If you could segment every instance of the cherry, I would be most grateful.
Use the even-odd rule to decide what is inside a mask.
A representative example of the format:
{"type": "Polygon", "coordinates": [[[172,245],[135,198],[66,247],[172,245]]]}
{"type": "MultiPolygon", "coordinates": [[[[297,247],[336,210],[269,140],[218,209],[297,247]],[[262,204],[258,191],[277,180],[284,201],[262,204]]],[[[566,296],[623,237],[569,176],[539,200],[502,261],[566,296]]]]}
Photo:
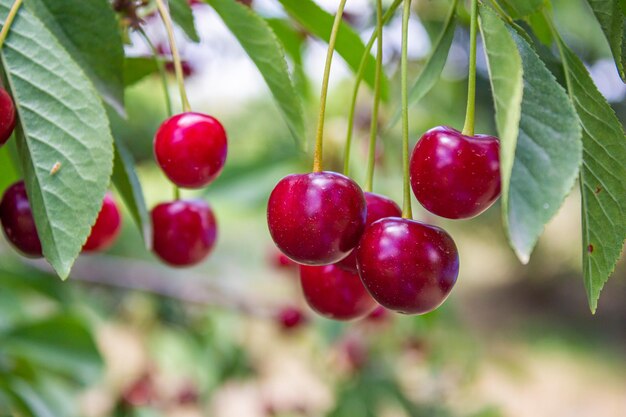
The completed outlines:
{"type": "Polygon", "coordinates": [[[456,281],[459,269],[459,261],[457,249],[453,240],[443,229],[415,221],[394,217],[379,220],[366,229],[357,249],[357,260],[359,273],[365,287],[377,302],[388,309],[407,314],[421,314],[429,312],[441,305],[450,292],[456,281]]]}
{"type": "Polygon", "coordinates": [[[168,178],[176,185],[187,188],[199,188],[207,185],[217,177],[223,168],[227,154],[227,139],[225,130],[218,120],[208,115],[192,112],[186,112],[172,117],[163,122],[155,136],[154,143],[154,153],[158,163],[168,178]]]}
{"type": "Polygon", "coordinates": [[[290,306],[282,307],[277,314],[276,318],[280,326],[285,330],[292,330],[306,324],[307,318],[299,308],[290,306]]]}
{"type": "Polygon", "coordinates": [[[12,244],[15,248],[25,256],[34,258],[43,256],[41,244],[36,228],[29,201],[27,195],[24,182],[20,181],[10,186],[5,192],[0,203],[0,220],[6,237],[12,244]]]}
{"type": "Polygon", "coordinates": [[[319,314],[327,318],[338,320],[350,320],[366,316],[376,308],[377,304],[368,293],[364,287],[358,275],[344,270],[335,265],[317,266],[300,265],[300,274],[302,289],[306,300],[310,307],[319,314]]]}
{"type": "Polygon", "coordinates": [[[376,323],[382,323],[388,321],[390,318],[390,311],[385,308],[381,306],[379,306],[371,312],[365,319],[367,322],[376,323]]]}
{"type": "Polygon", "coordinates": [[[366,202],[361,189],[354,181],[343,175],[332,172],[313,172],[315,173],[289,175],[279,181],[269,197],[267,216],[270,234],[278,247],[286,256],[301,264],[316,265],[324,265],[336,262],[347,256],[350,251],[357,245],[364,228],[366,217],[366,202]]]}
{"type": "MultiPolygon", "coordinates": [[[[366,228],[374,222],[382,218],[389,217],[400,217],[402,213],[401,209],[393,200],[381,195],[369,192],[365,192],[364,194],[367,206],[366,228]]],[[[345,270],[357,274],[357,269],[356,254],[354,250],[348,256],[337,263],[339,267],[345,270]]]]}
{"type": "Polygon", "coordinates": [[[158,204],[152,211],[153,233],[153,250],[160,259],[172,266],[190,266],[200,262],[209,255],[215,243],[217,236],[217,223],[211,208],[204,200],[176,200],[176,201],[158,204]]]}
{"type": "Polygon", "coordinates": [[[0,87],[0,146],[2,146],[10,137],[15,127],[16,117],[15,107],[13,101],[7,91],[0,87]]]}
{"type": "Polygon", "coordinates": [[[96,221],[87,240],[82,248],[83,252],[93,252],[106,250],[113,244],[121,229],[121,225],[122,217],[119,209],[111,193],[107,193],[104,198],[102,207],[99,213],[96,221]]]}
{"type": "Polygon", "coordinates": [[[429,211],[439,216],[454,219],[462,219],[474,217],[489,208],[500,195],[499,142],[495,137],[483,135],[467,136],[450,127],[437,127],[425,133],[416,145],[412,154],[410,164],[411,186],[418,201],[429,211]]]}

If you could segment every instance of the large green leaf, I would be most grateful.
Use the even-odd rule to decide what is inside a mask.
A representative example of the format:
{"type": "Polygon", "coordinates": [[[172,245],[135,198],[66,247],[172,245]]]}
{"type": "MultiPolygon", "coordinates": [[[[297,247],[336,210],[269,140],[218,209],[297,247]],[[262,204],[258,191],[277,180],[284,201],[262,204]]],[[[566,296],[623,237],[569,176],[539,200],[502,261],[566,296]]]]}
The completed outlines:
{"type": "Polygon", "coordinates": [[[199,42],[200,40],[199,36],[196,30],[194,19],[191,6],[189,4],[188,0],[170,0],[168,2],[172,19],[176,22],[177,25],[181,27],[187,36],[194,42],[199,42]]]}
{"type": "Polygon", "coordinates": [[[115,186],[122,198],[133,219],[140,231],[147,249],[151,249],[152,239],[151,235],[152,231],[149,215],[145,201],[142,188],[135,170],[133,157],[119,138],[115,138],[115,148],[114,167],[112,179],[115,186]]]}
{"type": "Polygon", "coordinates": [[[116,16],[108,0],[62,0],[27,0],[30,11],[37,16],[54,35],[91,80],[105,101],[115,109],[119,114],[124,114],[124,87],[123,80],[124,58],[123,44],[116,16]]]}
{"type": "Polygon", "coordinates": [[[613,271],[622,251],[626,237],[626,138],[621,124],[610,105],[598,90],[582,62],[561,40],[557,38],[564,55],[568,87],[583,127],[583,161],[580,180],[582,203],[582,232],[584,281],[591,310],[595,313],[600,292],[613,271]]]}
{"type": "MultiPolygon", "coordinates": [[[[327,42],[329,41],[334,19],[334,17],[321,8],[313,0],[279,0],[288,13],[309,32],[319,38],[327,42]]],[[[358,70],[362,56],[366,53],[365,46],[357,33],[347,24],[347,23],[342,22],[337,36],[336,45],[336,51],[354,71],[358,70]]],[[[375,60],[371,53],[368,57],[364,75],[364,79],[369,86],[373,88],[375,84],[375,60]]],[[[382,98],[386,100],[388,96],[388,79],[383,75],[381,82],[381,90],[382,98]]]]}
{"type": "MultiPolygon", "coordinates": [[[[16,18],[0,54],[2,68],[15,101],[19,119],[15,134],[28,193],[44,254],[61,278],[66,278],[99,213],[112,170],[113,149],[109,123],[102,103],[91,83],[71,57],[39,20],[23,7],[16,18]]],[[[0,0],[0,20],[3,24],[12,0],[0,0]]]]}
{"type": "Polygon", "coordinates": [[[523,78],[522,59],[516,45],[504,23],[489,7],[480,7],[480,28],[484,46],[485,55],[487,60],[495,110],[495,119],[500,141],[500,165],[502,189],[502,209],[504,223],[508,223],[510,183],[514,164],[522,107],[523,89],[524,85],[523,78]]]}
{"type": "Polygon", "coordinates": [[[536,12],[542,8],[545,4],[547,0],[498,0],[502,5],[509,15],[515,19],[526,17],[536,12]]]}
{"type": "MultiPolygon", "coordinates": [[[[456,13],[457,0],[452,3],[447,19],[441,32],[434,45],[431,53],[410,91],[408,99],[409,106],[413,106],[419,102],[435,85],[439,79],[445,65],[454,36],[456,26],[455,11],[456,13]]],[[[394,114],[389,124],[389,128],[399,121],[402,112],[398,109],[394,114]]]]}
{"type": "Polygon", "coordinates": [[[206,0],[216,11],[258,68],[277,102],[291,132],[298,144],[302,144],[304,136],[304,123],[302,106],[288,70],[283,48],[266,21],[242,4],[229,0],[206,0]]]}
{"type": "Polygon", "coordinates": [[[624,23],[626,19],[626,3],[622,0],[587,0],[607,39],[622,80],[626,81],[626,27],[624,23]]]}

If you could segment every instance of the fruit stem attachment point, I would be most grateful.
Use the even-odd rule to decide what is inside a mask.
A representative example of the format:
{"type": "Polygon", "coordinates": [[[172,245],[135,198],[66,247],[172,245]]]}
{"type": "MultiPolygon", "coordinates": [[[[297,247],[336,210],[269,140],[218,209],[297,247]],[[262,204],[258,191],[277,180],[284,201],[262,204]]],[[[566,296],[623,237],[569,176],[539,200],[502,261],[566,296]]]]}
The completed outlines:
{"type": "Polygon", "coordinates": [[[14,19],[16,16],[19,9],[23,2],[23,0],[15,0],[7,16],[0,32],[0,47],[1,49],[7,36],[14,19]]]}
{"type": "Polygon", "coordinates": [[[144,40],[151,50],[156,65],[160,76],[164,95],[167,115],[169,117],[173,116],[172,104],[168,88],[167,75],[163,63],[159,57],[159,53],[153,43],[147,35],[143,28],[139,27],[137,29],[140,34],[144,40]]]}
{"type": "Polygon", "coordinates": [[[473,136],[475,131],[475,108],[476,86],[476,60],[478,21],[478,0],[471,0],[471,15],[470,38],[470,51],[469,62],[468,85],[468,97],[465,124],[462,133],[468,136],[473,136]]]}
{"type": "Polygon", "coordinates": [[[376,23],[377,41],[377,48],[375,74],[374,99],[371,119],[368,155],[367,175],[364,190],[368,192],[372,192],[375,165],[376,145],[378,134],[378,118],[381,94],[382,63],[383,55],[383,23],[382,0],[376,0],[377,19],[376,23]]]}
{"type": "Polygon", "coordinates": [[[330,72],[336,41],[342,18],[345,5],[348,0],[341,0],[334,21],[329,40],[325,66],[321,90],[320,105],[316,135],[314,158],[313,168],[313,172],[318,172],[322,171],[323,133],[324,135],[324,122],[330,72]]]}
{"type": "Polygon", "coordinates": [[[191,111],[191,107],[187,97],[184,82],[184,78],[180,55],[175,41],[173,25],[170,15],[165,5],[163,0],[156,0],[157,9],[165,26],[170,46],[178,85],[181,97],[183,112],[187,112],[191,111]]]}
{"type": "Polygon", "coordinates": [[[412,219],[411,194],[409,172],[409,136],[408,101],[408,26],[411,8],[411,0],[404,0],[404,4],[402,20],[402,35],[401,58],[401,86],[402,104],[401,108],[402,118],[402,143],[403,165],[403,210],[402,214],[403,218],[412,219]]]}

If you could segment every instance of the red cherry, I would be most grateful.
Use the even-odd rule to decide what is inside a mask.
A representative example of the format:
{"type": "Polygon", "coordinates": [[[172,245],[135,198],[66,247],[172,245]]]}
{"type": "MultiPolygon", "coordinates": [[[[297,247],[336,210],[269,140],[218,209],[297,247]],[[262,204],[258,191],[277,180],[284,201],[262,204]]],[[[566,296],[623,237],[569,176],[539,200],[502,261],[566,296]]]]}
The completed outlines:
{"type": "Polygon", "coordinates": [[[302,289],[308,305],[319,314],[330,319],[341,320],[351,320],[366,316],[376,308],[377,304],[368,293],[364,287],[359,276],[341,269],[337,265],[315,266],[300,265],[300,274],[302,289]]]}
{"type": "Polygon", "coordinates": [[[284,253],[278,252],[276,253],[272,252],[270,256],[271,256],[270,261],[273,266],[278,269],[290,269],[297,268],[298,264],[293,261],[283,254],[284,253]]]}
{"type": "Polygon", "coordinates": [[[270,234],[278,247],[283,253],[296,262],[311,265],[324,265],[336,262],[345,257],[357,245],[363,230],[366,218],[366,203],[361,189],[354,181],[343,175],[332,172],[316,172],[305,174],[292,174],[284,178],[276,185],[269,198],[267,216],[270,234]]]}
{"type": "Polygon", "coordinates": [[[24,181],[19,181],[10,186],[5,192],[0,203],[0,220],[6,237],[19,252],[28,257],[43,257],[41,243],[36,228],[29,201],[26,192],[24,181]]]}
{"type": "Polygon", "coordinates": [[[429,211],[439,216],[454,219],[462,219],[474,217],[489,208],[500,195],[499,142],[495,137],[483,135],[467,136],[449,127],[437,127],[425,133],[416,145],[412,154],[410,164],[411,186],[418,201],[429,211]]]}
{"type": "Polygon", "coordinates": [[[153,233],[153,249],[157,256],[166,263],[175,266],[189,266],[199,263],[209,255],[215,243],[217,236],[217,225],[212,209],[204,200],[178,200],[171,202],[158,204],[152,211],[153,233]]]}
{"type": "Polygon", "coordinates": [[[441,305],[450,292],[456,281],[459,269],[459,260],[456,245],[450,236],[442,229],[415,221],[401,218],[386,218],[373,223],[365,232],[357,249],[357,258],[359,273],[365,287],[377,302],[388,309],[407,314],[421,314],[429,312],[441,305]]]}
{"type": "MultiPolygon", "coordinates": [[[[366,200],[367,206],[366,228],[374,222],[382,218],[389,217],[400,217],[402,214],[400,207],[392,200],[384,196],[366,191],[364,194],[366,200]]],[[[356,275],[357,271],[356,254],[354,250],[348,256],[337,263],[337,266],[356,275]]]]}
{"type": "Polygon", "coordinates": [[[292,330],[299,327],[303,325],[307,322],[307,318],[300,309],[292,306],[288,306],[280,309],[277,315],[277,320],[281,327],[285,330],[292,330]]]}
{"type": "Polygon", "coordinates": [[[176,185],[187,188],[199,188],[207,185],[217,177],[223,168],[227,154],[227,138],[224,129],[217,119],[201,113],[187,112],[172,117],[163,122],[156,134],[154,141],[154,151],[156,160],[168,178],[176,185]]]}
{"type": "Polygon", "coordinates": [[[15,127],[16,121],[16,115],[14,103],[7,91],[0,87],[0,146],[2,146],[10,137],[15,127]]]}
{"type": "Polygon", "coordinates": [[[99,213],[96,221],[86,242],[83,247],[83,252],[93,252],[106,250],[113,244],[121,229],[121,225],[122,217],[119,209],[111,193],[107,193],[104,198],[102,207],[99,213]]]}
{"type": "Polygon", "coordinates": [[[371,312],[365,319],[366,321],[374,323],[380,323],[388,321],[390,317],[390,311],[385,308],[381,306],[379,306],[371,312]]]}

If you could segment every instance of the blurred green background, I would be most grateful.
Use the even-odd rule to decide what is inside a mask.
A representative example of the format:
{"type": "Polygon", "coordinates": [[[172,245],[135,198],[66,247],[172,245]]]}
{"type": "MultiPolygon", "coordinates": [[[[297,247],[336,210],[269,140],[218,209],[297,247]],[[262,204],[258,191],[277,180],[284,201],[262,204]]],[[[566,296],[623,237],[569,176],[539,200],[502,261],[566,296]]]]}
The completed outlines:
{"type": "MultiPolygon", "coordinates": [[[[272,187],[284,174],[308,171],[312,153],[298,150],[253,66],[207,7],[194,8],[203,43],[182,48],[195,72],[186,80],[193,108],[221,119],[229,134],[229,158],[222,176],[204,192],[183,191],[183,197],[205,197],[215,209],[219,226],[219,244],[206,262],[193,269],[175,270],[162,265],[145,248],[129,216],[115,246],[107,254],[80,257],[68,282],[59,281],[44,263],[24,260],[0,240],[0,415],[13,402],[21,416],[181,416],[246,417],[279,416],[391,417],[438,416],[625,416],[626,403],[626,266],[623,259],[603,292],[596,316],[590,314],[581,277],[579,195],[575,188],[556,218],[549,224],[528,266],[521,266],[506,243],[497,205],[479,218],[461,222],[446,221],[424,212],[414,200],[415,217],[446,228],[458,244],[461,260],[460,278],[449,300],[436,312],[418,317],[388,315],[342,324],[318,317],[303,303],[295,268],[276,265],[277,255],[265,223],[265,204],[272,187]],[[296,329],[284,329],[276,316],[287,306],[301,308],[308,321],[296,329]]],[[[133,152],[149,207],[173,197],[173,190],[152,160],[151,141],[156,128],[166,116],[159,77],[149,77],[127,91],[128,120],[113,120],[114,132],[133,152]]],[[[626,89],[617,76],[605,41],[584,1],[554,0],[556,17],[567,41],[585,61],[601,90],[611,101],[622,123],[626,120],[626,89]]],[[[465,110],[468,37],[466,20],[458,30],[441,82],[411,112],[411,142],[415,142],[424,131],[441,123],[461,128],[465,110]]],[[[348,106],[354,80],[338,56],[333,67],[325,147],[326,169],[341,170],[348,106]]],[[[418,73],[446,13],[447,1],[416,1],[411,35],[411,77],[418,73]]],[[[401,201],[400,131],[396,127],[382,130],[374,190],[401,201]]],[[[324,46],[303,34],[300,87],[312,140],[324,46]]],[[[352,171],[355,180],[363,181],[372,96],[364,87],[358,103],[352,171]]],[[[395,91],[382,109],[382,126],[399,106],[397,67],[399,27],[392,21],[386,33],[386,69],[395,91]]],[[[485,66],[479,62],[477,132],[494,134],[492,106],[485,66]]],[[[352,24],[363,34],[372,33],[373,5],[363,0],[346,8],[352,24]]],[[[254,7],[267,17],[279,17],[270,0],[257,0],[254,7]]],[[[145,54],[145,46],[135,38],[131,53],[145,54]]],[[[148,31],[156,39],[163,35],[156,26],[148,31]]],[[[319,2],[332,11],[337,1],[319,2]]],[[[173,77],[169,94],[177,97],[173,77]]]]}

